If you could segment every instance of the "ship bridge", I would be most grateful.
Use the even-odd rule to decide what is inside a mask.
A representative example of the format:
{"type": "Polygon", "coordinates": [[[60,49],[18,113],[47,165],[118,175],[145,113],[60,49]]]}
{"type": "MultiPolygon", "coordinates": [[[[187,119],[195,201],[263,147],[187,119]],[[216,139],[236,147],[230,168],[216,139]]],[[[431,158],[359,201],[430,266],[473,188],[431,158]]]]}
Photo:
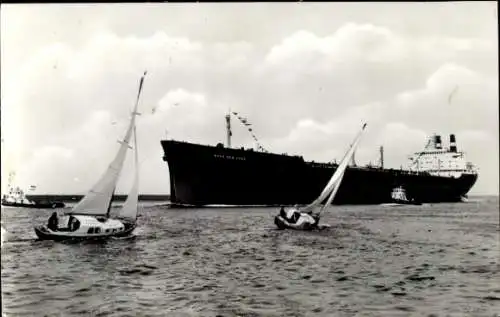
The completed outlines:
{"type": "Polygon", "coordinates": [[[477,174],[477,168],[470,162],[466,162],[465,153],[457,150],[455,134],[450,134],[449,138],[450,142],[449,147],[445,148],[442,145],[441,140],[441,136],[435,134],[429,138],[428,142],[423,151],[417,152],[413,155],[409,157],[409,162],[408,169],[411,171],[428,173],[432,175],[458,178],[464,174],[477,174]]]}

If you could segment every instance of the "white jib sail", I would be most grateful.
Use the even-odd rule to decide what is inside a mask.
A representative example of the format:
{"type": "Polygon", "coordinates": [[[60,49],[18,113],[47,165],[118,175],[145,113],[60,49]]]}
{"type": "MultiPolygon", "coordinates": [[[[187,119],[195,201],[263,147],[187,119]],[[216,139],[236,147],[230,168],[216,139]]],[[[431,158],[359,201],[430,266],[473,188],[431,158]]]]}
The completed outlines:
{"type": "Polygon", "coordinates": [[[362,130],[358,134],[355,139],[355,140],[342,161],[335,171],[331,178],[323,190],[319,197],[310,204],[304,207],[301,211],[307,212],[312,210],[324,201],[326,197],[330,194],[334,187],[336,185],[340,186],[340,183],[349,162],[360,140],[362,133],[366,127],[366,123],[362,126],[362,130]]]}
{"type": "Polygon", "coordinates": [[[328,206],[330,206],[340,186],[345,170],[344,171],[340,176],[339,179],[335,185],[335,186],[332,191],[332,192],[329,197],[325,204],[322,207],[320,211],[321,214],[328,206]]]}
{"type": "Polygon", "coordinates": [[[124,138],[120,143],[120,147],[115,157],[105,172],[97,182],[90,190],[67,214],[103,215],[109,215],[108,211],[115,188],[127,154],[127,151],[130,147],[129,143],[135,124],[135,118],[138,113],[138,101],[142,88],[145,72],[140,81],[139,91],[130,122],[124,138]]]}
{"type": "Polygon", "coordinates": [[[133,185],[125,202],[118,214],[120,218],[123,218],[127,220],[135,222],[137,218],[138,208],[138,198],[139,176],[139,169],[138,154],[137,139],[136,130],[134,127],[134,154],[135,154],[134,158],[135,172],[133,185]]]}

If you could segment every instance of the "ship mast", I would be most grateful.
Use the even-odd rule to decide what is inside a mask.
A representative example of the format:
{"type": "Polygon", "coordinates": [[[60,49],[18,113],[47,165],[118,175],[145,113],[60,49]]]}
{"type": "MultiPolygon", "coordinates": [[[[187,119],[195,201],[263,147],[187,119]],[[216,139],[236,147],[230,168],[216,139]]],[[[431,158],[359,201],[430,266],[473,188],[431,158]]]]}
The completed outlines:
{"type": "Polygon", "coordinates": [[[380,166],[383,170],[384,166],[384,151],[383,146],[380,146],[380,166]]]}
{"type": "Polygon", "coordinates": [[[231,129],[231,124],[230,111],[225,117],[226,121],[226,125],[227,141],[227,147],[230,148],[231,148],[231,138],[232,134],[231,129]]]}

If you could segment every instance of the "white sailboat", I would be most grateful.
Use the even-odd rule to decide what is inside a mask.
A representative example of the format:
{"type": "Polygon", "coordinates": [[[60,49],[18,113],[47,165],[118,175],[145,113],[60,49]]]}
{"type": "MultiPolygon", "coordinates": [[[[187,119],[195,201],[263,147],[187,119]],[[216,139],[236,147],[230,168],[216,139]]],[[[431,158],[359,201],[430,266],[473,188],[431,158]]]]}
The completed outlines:
{"type": "Polygon", "coordinates": [[[283,207],[280,212],[275,218],[275,224],[280,229],[312,230],[316,228],[320,228],[319,224],[320,214],[324,211],[326,207],[330,205],[334,198],[339,188],[349,161],[350,161],[359,142],[367,123],[365,123],[341,162],[337,168],[329,181],[319,196],[312,202],[308,205],[300,209],[300,208],[295,207],[285,210],[283,207]],[[313,215],[312,211],[320,205],[328,196],[327,201],[316,215],[313,215]]]}
{"type": "Polygon", "coordinates": [[[50,217],[48,225],[41,225],[34,228],[35,232],[40,239],[47,240],[61,240],[74,239],[78,240],[93,239],[105,239],[111,237],[122,237],[131,234],[136,225],[138,206],[138,184],[139,180],[138,165],[138,154],[135,121],[138,111],[138,103],[146,71],[140,81],[139,90],[136,102],[124,139],[119,141],[120,145],[117,153],[105,172],[97,182],[81,200],[59,220],[55,213],[50,217]],[[129,148],[133,149],[135,154],[134,158],[135,174],[132,188],[126,200],[115,219],[110,217],[111,206],[117,183],[129,148]],[[132,134],[134,135],[134,148],[129,145],[132,134]]]}

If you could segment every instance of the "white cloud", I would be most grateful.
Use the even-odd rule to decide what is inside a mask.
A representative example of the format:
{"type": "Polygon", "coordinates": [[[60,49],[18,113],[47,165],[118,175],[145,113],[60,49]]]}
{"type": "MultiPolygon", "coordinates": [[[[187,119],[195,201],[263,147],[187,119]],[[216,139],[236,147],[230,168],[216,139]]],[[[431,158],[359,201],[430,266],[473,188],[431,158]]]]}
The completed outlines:
{"type": "Polygon", "coordinates": [[[16,170],[16,181],[26,186],[29,185],[37,185],[37,190],[43,192],[50,191],[53,183],[57,183],[62,188],[70,188],[74,187],[72,178],[67,176],[72,175],[74,166],[75,152],[71,149],[55,146],[44,146],[32,152],[33,156],[31,160],[27,161],[27,164],[20,166],[20,168],[16,170]]]}
{"type": "Polygon", "coordinates": [[[369,24],[362,24],[348,23],[339,29],[332,35],[321,38],[310,32],[304,31],[300,31],[284,39],[282,43],[272,48],[266,58],[269,63],[274,64],[287,65],[290,63],[303,66],[329,66],[333,69],[332,65],[348,62],[358,61],[385,62],[393,61],[393,58],[400,57],[401,44],[399,39],[395,37],[391,31],[383,27],[379,27],[369,24]]]}
{"type": "Polygon", "coordinates": [[[496,130],[498,125],[498,107],[494,106],[498,103],[498,79],[487,77],[464,67],[453,64],[444,64],[427,79],[425,88],[418,90],[401,93],[395,98],[396,111],[403,120],[417,124],[426,129],[456,131],[463,129],[487,129],[490,133],[496,130]]]}
{"type": "MultiPolygon", "coordinates": [[[[139,76],[148,69],[139,108],[142,115],[138,121],[140,167],[142,192],[169,193],[168,171],[160,144],[167,130],[169,137],[187,141],[212,144],[225,141],[224,116],[229,109],[240,112],[252,122],[254,131],[264,147],[273,152],[305,155],[305,159],[328,160],[341,157],[363,122],[368,121],[368,128],[356,156],[359,163],[377,162],[379,145],[386,146],[386,164],[395,167],[405,163],[407,155],[422,148],[428,135],[434,132],[444,135],[454,133],[477,165],[486,170],[498,163],[498,151],[489,156],[480,155],[479,146],[498,146],[498,86],[496,38],[440,34],[408,35],[408,30],[369,22],[348,22],[321,32],[313,31],[304,24],[286,32],[284,37],[268,46],[244,36],[233,40],[215,41],[158,28],[136,33],[112,26],[95,28],[89,33],[79,33],[80,42],[76,44],[59,35],[55,41],[46,40],[40,48],[29,53],[29,57],[16,72],[2,73],[2,120],[2,133],[8,158],[2,157],[2,169],[17,169],[20,181],[37,183],[39,191],[58,192],[84,192],[105,168],[117,149],[116,140],[123,136],[127,119],[135,101],[139,76]],[[468,130],[482,136],[474,142],[468,130]],[[449,105],[448,96],[458,86],[449,105]]],[[[251,146],[253,141],[245,128],[233,119],[233,144],[251,146]]],[[[484,191],[498,191],[498,180],[481,176],[476,187],[484,191]]],[[[120,190],[126,193],[131,175],[128,160],[120,190]]],[[[7,54],[12,60],[16,49],[11,43],[7,54]]],[[[106,25],[105,20],[99,20],[99,25],[106,25]]]]}

